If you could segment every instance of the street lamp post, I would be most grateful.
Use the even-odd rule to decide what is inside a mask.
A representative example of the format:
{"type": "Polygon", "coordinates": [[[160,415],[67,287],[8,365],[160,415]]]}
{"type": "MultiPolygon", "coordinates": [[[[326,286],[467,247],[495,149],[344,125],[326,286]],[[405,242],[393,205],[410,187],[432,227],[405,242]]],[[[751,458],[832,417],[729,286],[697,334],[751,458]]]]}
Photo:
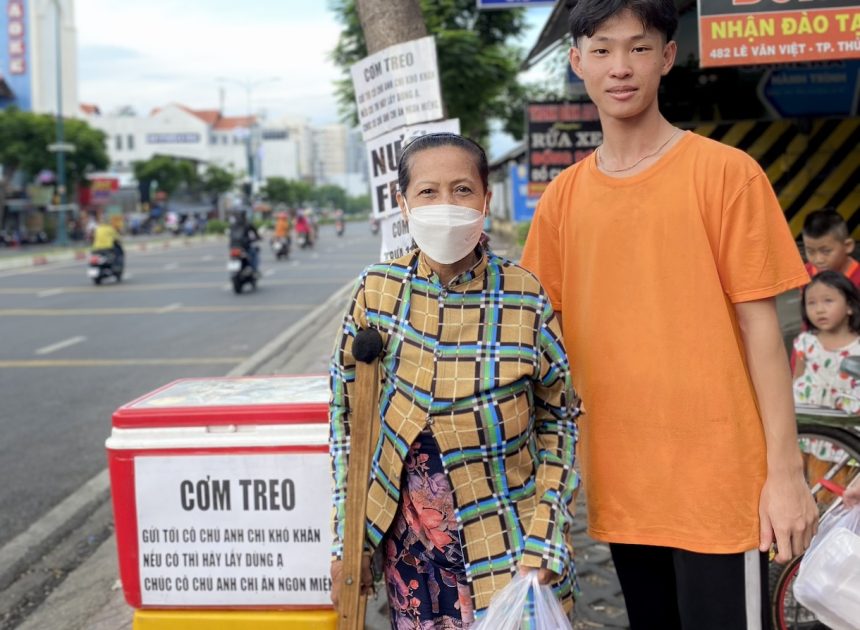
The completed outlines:
{"type": "Polygon", "coordinates": [[[248,133],[246,139],[246,155],[249,181],[253,190],[253,184],[256,179],[255,159],[252,144],[252,127],[250,121],[252,114],[251,96],[253,89],[267,83],[279,81],[280,77],[271,77],[254,81],[248,80],[241,80],[222,77],[218,77],[217,81],[238,85],[245,89],[246,95],[246,109],[248,124],[248,133]]]}
{"type": "Polygon", "coordinates": [[[57,244],[66,246],[68,239],[66,221],[66,180],[64,130],[62,110],[62,51],[61,46],[62,14],[59,0],[53,0],[56,10],[56,20],[55,39],[56,43],[57,87],[56,137],[57,171],[56,177],[58,198],[60,209],[58,214],[57,237],[57,244]]]}

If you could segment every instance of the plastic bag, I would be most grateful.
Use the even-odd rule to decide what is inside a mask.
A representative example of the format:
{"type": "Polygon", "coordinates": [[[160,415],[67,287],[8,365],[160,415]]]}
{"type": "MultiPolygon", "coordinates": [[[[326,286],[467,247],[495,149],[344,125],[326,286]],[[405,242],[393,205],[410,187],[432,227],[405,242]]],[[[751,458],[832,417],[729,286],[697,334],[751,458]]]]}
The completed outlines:
{"type": "Polygon", "coordinates": [[[518,574],[514,577],[510,584],[493,596],[484,618],[472,626],[471,630],[519,630],[523,627],[532,628],[536,630],[572,630],[571,624],[563,608],[550,586],[538,584],[538,571],[532,570],[525,576],[518,574]]]}
{"type": "Polygon", "coordinates": [[[822,520],[819,529],[802,561],[793,589],[796,600],[814,613],[819,620],[835,630],[857,630],[860,626],[860,505],[851,509],[840,506],[822,520]]]}

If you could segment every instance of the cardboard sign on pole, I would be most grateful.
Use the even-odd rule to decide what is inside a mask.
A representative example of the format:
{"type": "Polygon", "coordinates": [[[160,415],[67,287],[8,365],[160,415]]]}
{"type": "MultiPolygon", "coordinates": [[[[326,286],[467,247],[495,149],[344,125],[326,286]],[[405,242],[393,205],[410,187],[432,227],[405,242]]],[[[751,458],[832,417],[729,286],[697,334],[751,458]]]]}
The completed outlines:
{"type": "Polygon", "coordinates": [[[377,219],[400,212],[395,197],[398,189],[397,182],[398,176],[397,167],[402,147],[415,137],[431,133],[445,132],[460,133],[459,119],[447,120],[403,127],[379,137],[367,143],[372,209],[372,216],[377,219]]]}
{"type": "Polygon", "coordinates": [[[363,59],[352,66],[351,71],[358,109],[360,127],[365,141],[402,126],[442,119],[443,113],[435,41],[431,35],[423,38],[391,46],[363,59]]]}

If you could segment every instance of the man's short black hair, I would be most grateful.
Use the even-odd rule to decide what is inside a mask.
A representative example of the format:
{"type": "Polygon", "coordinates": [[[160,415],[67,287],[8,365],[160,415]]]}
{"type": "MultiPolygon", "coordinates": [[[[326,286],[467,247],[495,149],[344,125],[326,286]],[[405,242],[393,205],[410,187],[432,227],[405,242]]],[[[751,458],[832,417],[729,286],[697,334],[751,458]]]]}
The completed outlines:
{"type": "Polygon", "coordinates": [[[849,236],[847,224],[842,216],[832,208],[825,208],[811,212],[805,219],[803,226],[803,234],[810,238],[821,238],[831,234],[836,240],[846,240],[849,236]]]}
{"type": "Polygon", "coordinates": [[[672,40],[678,24],[678,12],[673,0],[578,0],[569,13],[569,28],[575,47],[580,37],[591,37],[594,33],[603,23],[624,10],[628,10],[641,20],[646,29],[654,29],[664,34],[666,42],[672,40]]]}

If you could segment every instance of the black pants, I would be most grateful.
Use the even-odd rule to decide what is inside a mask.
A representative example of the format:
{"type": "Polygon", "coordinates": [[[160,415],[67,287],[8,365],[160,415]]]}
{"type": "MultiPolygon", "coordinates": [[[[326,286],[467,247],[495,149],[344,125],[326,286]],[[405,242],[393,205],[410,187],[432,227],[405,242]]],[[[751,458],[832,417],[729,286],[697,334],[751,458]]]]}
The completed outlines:
{"type": "Polygon", "coordinates": [[[664,547],[611,543],[610,548],[625,599],[631,630],[766,630],[769,626],[767,570],[767,556],[756,551],[732,554],[705,554],[664,547]]]}

